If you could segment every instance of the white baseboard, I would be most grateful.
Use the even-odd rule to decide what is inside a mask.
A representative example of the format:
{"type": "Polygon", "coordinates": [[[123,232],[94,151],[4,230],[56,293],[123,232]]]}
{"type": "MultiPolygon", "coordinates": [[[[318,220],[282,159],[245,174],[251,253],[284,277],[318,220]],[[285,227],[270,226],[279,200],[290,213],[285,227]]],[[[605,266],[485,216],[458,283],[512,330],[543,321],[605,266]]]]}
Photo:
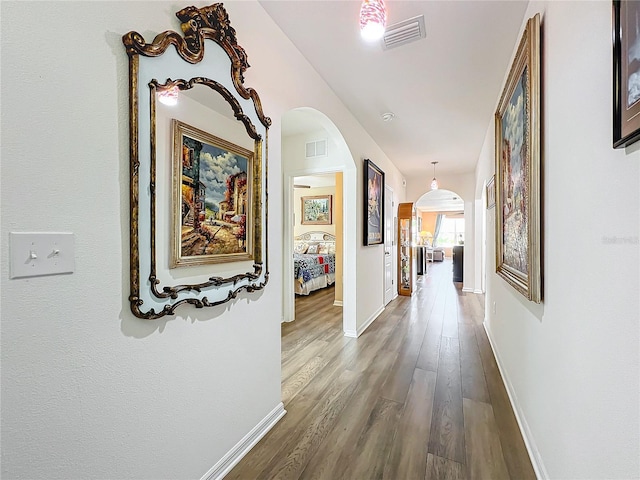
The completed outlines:
{"type": "Polygon", "coordinates": [[[355,338],[358,338],[373,322],[384,310],[386,308],[382,305],[362,326],[355,331],[351,330],[344,331],[344,336],[355,338]]]}
{"type": "Polygon", "coordinates": [[[203,480],[222,480],[231,470],[272,427],[287,413],[282,402],[275,408],[226,454],[200,479],[203,480]]]}
{"type": "Polygon", "coordinates": [[[473,293],[478,294],[484,294],[484,292],[480,289],[475,289],[474,288],[473,293]]]}
{"type": "Polygon", "coordinates": [[[548,475],[538,449],[536,445],[526,419],[519,406],[518,400],[512,385],[502,366],[502,362],[493,342],[490,331],[487,327],[486,321],[483,325],[486,333],[498,367],[504,382],[508,396],[526,447],[536,475],[537,479],[544,480],[549,479],[548,475]]]}
{"type": "Polygon", "coordinates": [[[472,293],[475,291],[471,288],[467,287],[463,287],[462,290],[464,292],[472,293]]]}
{"type": "Polygon", "coordinates": [[[343,305],[343,301],[337,300],[335,300],[333,304],[335,306],[342,307],[343,305]]]}

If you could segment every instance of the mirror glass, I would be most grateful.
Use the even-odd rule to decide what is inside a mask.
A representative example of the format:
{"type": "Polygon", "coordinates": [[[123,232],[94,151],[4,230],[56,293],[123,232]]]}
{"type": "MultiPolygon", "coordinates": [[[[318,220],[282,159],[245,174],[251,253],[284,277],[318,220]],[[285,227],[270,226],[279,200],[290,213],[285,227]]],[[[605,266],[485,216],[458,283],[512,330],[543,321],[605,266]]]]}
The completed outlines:
{"type": "Polygon", "coordinates": [[[242,84],[242,73],[247,66],[244,50],[235,43],[235,30],[230,36],[228,18],[222,27],[215,22],[227,15],[220,3],[203,9],[188,7],[177,14],[182,21],[188,15],[188,25],[196,30],[185,29],[185,39],[175,32],[163,32],[149,45],[134,31],[122,37],[130,57],[131,133],[131,309],[136,316],[149,319],[174,314],[178,305],[189,304],[199,307],[219,305],[232,299],[242,292],[254,292],[265,287],[268,277],[266,258],[266,140],[270,120],[263,114],[257,93],[242,84]],[[190,34],[201,40],[195,47],[190,34]],[[219,28],[226,28],[225,35],[220,35],[219,28]]]}

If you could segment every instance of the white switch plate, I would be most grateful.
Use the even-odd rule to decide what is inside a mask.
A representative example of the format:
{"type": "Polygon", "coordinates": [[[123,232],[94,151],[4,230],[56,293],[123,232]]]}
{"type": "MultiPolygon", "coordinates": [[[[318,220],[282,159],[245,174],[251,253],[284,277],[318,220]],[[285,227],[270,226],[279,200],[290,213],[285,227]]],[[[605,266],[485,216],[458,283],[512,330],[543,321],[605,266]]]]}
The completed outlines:
{"type": "Polygon", "coordinates": [[[14,278],[69,273],[73,273],[75,268],[74,233],[55,233],[51,232],[43,233],[10,232],[10,255],[11,259],[10,270],[10,277],[14,278]]]}

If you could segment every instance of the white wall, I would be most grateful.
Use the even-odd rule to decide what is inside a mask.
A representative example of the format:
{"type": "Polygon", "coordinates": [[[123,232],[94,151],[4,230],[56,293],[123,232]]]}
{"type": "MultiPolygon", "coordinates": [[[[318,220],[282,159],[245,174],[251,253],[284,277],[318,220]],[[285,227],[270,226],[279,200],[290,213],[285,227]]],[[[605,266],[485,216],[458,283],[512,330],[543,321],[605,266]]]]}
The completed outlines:
{"type": "MultiPolygon", "coordinates": [[[[487,211],[487,268],[486,325],[524,428],[539,474],[544,478],[581,479],[628,479],[640,477],[639,293],[640,144],[623,150],[612,150],[611,2],[537,2],[530,5],[525,20],[541,11],[543,39],[542,73],[542,103],[544,302],[540,305],[531,304],[495,274],[494,239],[495,209],[487,211]]],[[[491,122],[477,169],[476,198],[480,200],[482,184],[493,174],[494,151],[493,126],[491,122]]]]}
{"type": "MultiPolygon", "coordinates": [[[[175,318],[145,322],[132,316],[127,299],[129,293],[128,226],[129,207],[128,66],[120,36],[131,30],[140,31],[149,42],[156,33],[167,29],[180,30],[174,13],[182,4],[155,2],[2,2],[2,176],[1,180],[2,276],[2,478],[200,478],[280,403],[280,325],[282,302],[282,203],[280,117],[300,104],[320,108],[338,125],[356,159],[371,155],[396,185],[402,180],[361,127],[254,0],[224,3],[251,64],[245,83],[259,92],[265,112],[274,120],[269,136],[269,285],[259,294],[243,295],[230,305],[212,309],[183,308],[175,318]],[[72,231],[76,239],[76,270],[72,275],[14,280],[8,278],[8,233],[12,231],[72,231]]],[[[357,271],[360,292],[374,291],[383,280],[381,265],[374,281],[370,270],[357,271]]],[[[358,265],[366,264],[377,249],[371,248],[358,255],[358,265]]],[[[357,315],[366,318],[369,312],[363,298],[357,315]]]]}

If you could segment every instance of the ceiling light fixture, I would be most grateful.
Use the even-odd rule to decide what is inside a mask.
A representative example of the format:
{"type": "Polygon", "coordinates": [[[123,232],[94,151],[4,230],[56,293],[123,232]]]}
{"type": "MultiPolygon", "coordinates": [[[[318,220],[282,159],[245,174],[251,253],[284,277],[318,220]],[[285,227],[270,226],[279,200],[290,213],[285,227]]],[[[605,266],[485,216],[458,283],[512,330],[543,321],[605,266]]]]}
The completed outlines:
{"type": "Polygon", "coordinates": [[[384,34],[386,25],[386,18],[387,14],[384,0],[363,0],[360,11],[360,25],[362,38],[368,41],[375,41],[381,39],[384,34]]]}
{"type": "Polygon", "coordinates": [[[433,164],[434,176],[431,182],[431,190],[437,190],[439,187],[438,182],[435,175],[435,165],[440,162],[434,161],[430,163],[432,163],[433,164]]]}
{"type": "Polygon", "coordinates": [[[169,106],[175,106],[178,102],[178,98],[179,88],[176,86],[174,86],[169,88],[158,91],[158,100],[162,103],[169,106]]]}

